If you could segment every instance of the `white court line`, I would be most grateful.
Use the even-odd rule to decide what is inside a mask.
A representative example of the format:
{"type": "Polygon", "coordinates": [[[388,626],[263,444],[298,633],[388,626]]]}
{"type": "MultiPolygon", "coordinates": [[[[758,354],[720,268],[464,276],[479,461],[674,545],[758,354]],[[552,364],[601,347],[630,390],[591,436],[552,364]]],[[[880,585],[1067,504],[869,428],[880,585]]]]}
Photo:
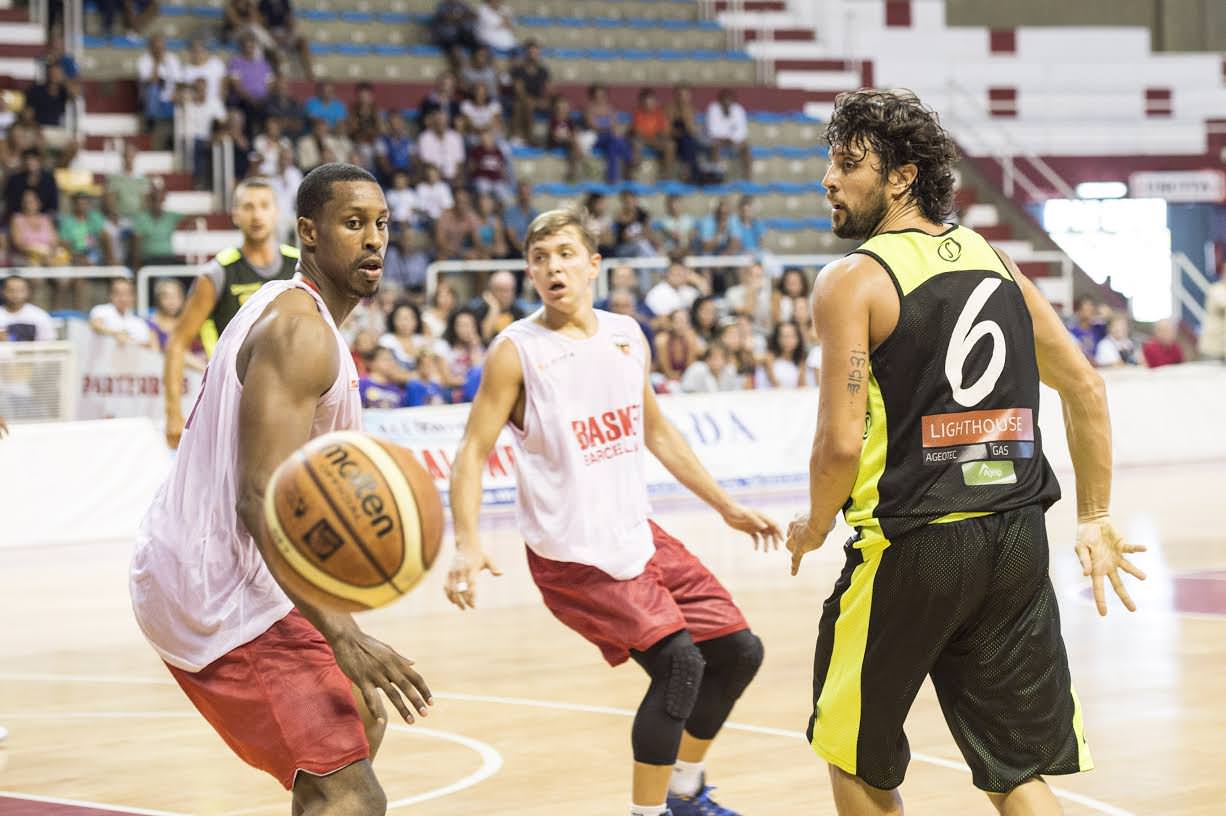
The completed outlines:
{"type": "MultiPolygon", "coordinates": [[[[434,692],[434,698],[515,706],[611,715],[632,718],[636,712],[630,709],[524,698],[444,692],[434,692]]],[[[1088,807],[1105,816],[1136,816],[1132,812],[1071,791],[1052,786],[1051,790],[1060,798],[1088,807]]],[[[724,729],[804,740],[802,732],[764,726],[727,722],[724,729]]],[[[21,679],[36,678],[44,680],[61,680],[69,682],[91,682],[93,677],[78,675],[32,674],[18,673],[0,673],[0,679],[21,679]]],[[[912,758],[922,763],[963,772],[969,772],[969,768],[961,762],[913,751],[912,758]]],[[[147,680],[137,677],[128,678],[112,677],[111,682],[145,683],[162,684],[161,680],[147,680]]],[[[410,728],[396,725],[397,730],[410,728]]],[[[0,715],[2,720],[10,715],[0,715]]]]}
{"type": "MultiPolygon", "coordinates": [[[[447,796],[477,785],[496,774],[503,766],[503,758],[496,749],[484,742],[456,733],[418,726],[391,724],[388,729],[402,733],[438,739],[464,746],[477,753],[481,759],[481,765],[477,770],[450,784],[390,802],[387,807],[391,810],[447,796]]],[[[196,712],[102,712],[38,713],[22,712],[0,714],[1,721],[52,719],[197,719],[196,712]]],[[[147,816],[190,816],[188,814],[133,808],[94,802],[40,796],[0,790],[0,795],[25,800],[111,810],[127,814],[143,814],[147,816]]],[[[283,811],[283,803],[250,809],[230,812],[227,816],[239,816],[271,810],[283,811]]],[[[42,675],[44,679],[54,676],[42,675]]]]}
{"type": "Polygon", "coordinates": [[[54,797],[40,796],[9,791],[0,791],[0,796],[19,800],[97,809],[106,809],[117,813],[130,814],[137,816],[190,816],[187,814],[181,814],[167,811],[133,808],[123,806],[67,799],[54,797]]]}

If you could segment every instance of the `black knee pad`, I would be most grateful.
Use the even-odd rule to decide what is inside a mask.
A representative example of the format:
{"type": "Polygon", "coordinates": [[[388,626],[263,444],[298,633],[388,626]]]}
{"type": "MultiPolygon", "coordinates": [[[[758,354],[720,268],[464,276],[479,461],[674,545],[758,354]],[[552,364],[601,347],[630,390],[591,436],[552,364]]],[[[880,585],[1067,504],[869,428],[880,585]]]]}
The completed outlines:
{"type": "Polygon", "coordinates": [[[705,660],[696,646],[692,642],[674,647],[670,644],[661,654],[667,661],[664,680],[665,696],[665,710],[670,716],[680,720],[688,719],[696,703],[705,666],[705,660]]]}
{"type": "Polygon", "coordinates": [[[761,639],[749,630],[741,630],[733,634],[700,644],[699,647],[713,671],[718,670],[724,679],[723,693],[734,701],[740,697],[754,678],[764,659],[764,647],[761,639]]]}

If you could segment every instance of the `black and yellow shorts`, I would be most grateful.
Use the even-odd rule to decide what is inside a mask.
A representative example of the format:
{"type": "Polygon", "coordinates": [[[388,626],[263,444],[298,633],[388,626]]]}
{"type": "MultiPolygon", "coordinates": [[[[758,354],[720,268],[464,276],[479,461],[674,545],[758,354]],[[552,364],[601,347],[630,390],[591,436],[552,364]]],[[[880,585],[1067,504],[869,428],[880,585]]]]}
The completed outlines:
{"type": "Polygon", "coordinates": [[[814,665],[814,709],[807,732],[811,746],[825,760],[879,789],[893,789],[902,783],[911,756],[903,724],[925,676],[931,676],[944,716],[979,789],[1005,793],[1036,775],[1073,773],[1093,768],[1082,725],[1081,709],[1071,682],[1055,594],[1048,575],[1048,548],[1042,508],[1036,506],[952,523],[930,525],[896,539],[855,548],[855,539],[846,546],[847,561],[821,616],[814,665]]]}

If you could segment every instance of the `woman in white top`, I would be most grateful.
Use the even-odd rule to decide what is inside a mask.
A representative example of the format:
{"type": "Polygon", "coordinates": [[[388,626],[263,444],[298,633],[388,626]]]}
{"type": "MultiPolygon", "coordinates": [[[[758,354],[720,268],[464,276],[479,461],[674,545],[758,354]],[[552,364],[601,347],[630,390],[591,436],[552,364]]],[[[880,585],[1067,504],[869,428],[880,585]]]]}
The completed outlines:
{"type": "Polygon", "coordinates": [[[451,284],[446,281],[440,280],[436,285],[435,290],[430,299],[430,304],[422,314],[422,321],[427,334],[434,338],[442,338],[449,324],[452,313],[456,310],[458,301],[455,290],[451,284]]]}
{"type": "Polygon", "coordinates": [[[387,319],[387,332],[380,337],[379,345],[390,349],[399,365],[398,374],[392,378],[402,384],[414,379],[419,355],[430,348],[430,340],[421,333],[422,322],[420,311],[416,305],[406,301],[401,301],[394,306],[387,319]]]}
{"type": "Polygon", "coordinates": [[[807,302],[809,291],[809,282],[802,270],[795,267],[785,269],[779,280],[777,287],[772,296],[772,320],[775,325],[781,322],[797,319],[797,306],[799,302],[807,302]]]}
{"type": "Polygon", "coordinates": [[[791,388],[802,387],[807,384],[807,372],[804,366],[806,353],[800,329],[795,321],[787,321],[777,324],[768,341],[768,350],[755,376],[755,388],[791,388]]]}
{"type": "Polygon", "coordinates": [[[1096,345],[1094,364],[1100,367],[1114,367],[1139,365],[1138,349],[1131,337],[1129,321],[1127,315],[1116,315],[1108,322],[1108,334],[1096,345]]]}
{"type": "Polygon", "coordinates": [[[467,122],[470,130],[470,143],[474,143],[480,133],[488,129],[492,129],[496,132],[500,131],[502,109],[499,100],[490,98],[488,86],[476,83],[473,87],[473,98],[464,100],[460,105],[460,112],[467,122]]]}

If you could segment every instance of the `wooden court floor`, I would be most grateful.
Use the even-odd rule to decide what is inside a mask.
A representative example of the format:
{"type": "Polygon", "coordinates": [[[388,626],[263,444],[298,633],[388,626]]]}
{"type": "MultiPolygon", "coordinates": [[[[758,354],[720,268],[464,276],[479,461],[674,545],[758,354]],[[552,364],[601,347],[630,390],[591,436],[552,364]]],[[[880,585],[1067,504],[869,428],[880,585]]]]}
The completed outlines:
{"type": "MultiPolygon", "coordinates": [[[[129,612],[126,584],[128,542],[92,542],[54,548],[0,548],[0,723],[12,732],[0,749],[0,814],[22,816],[117,813],[210,815],[288,814],[288,798],[273,781],[236,760],[189,705],[140,635],[129,612]]],[[[482,583],[481,609],[463,614],[450,608],[440,594],[441,573],[396,607],[363,616],[364,626],[416,660],[439,697],[435,712],[419,725],[390,732],[375,766],[396,811],[435,816],[527,816],[623,814],[628,798],[629,717],[646,685],[638,667],[606,668],[594,650],[551,618],[531,584],[514,531],[505,522],[487,535],[507,575],[482,583]]],[[[1226,462],[1124,470],[1117,473],[1114,516],[1127,535],[1151,548],[1139,559],[1151,580],[1133,590],[1141,611],[1131,616],[1116,604],[1102,621],[1084,598],[1071,549],[1073,504],[1067,498],[1047,515],[1053,550],[1052,572],[1097,770],[1085,775],[1052,779],[1069,814],[1217,816],[1226,813],[1226,501],[1226,462]]],[[[792,816],[833,813],[823,769],[799,735],[808,714],[813,641],[820,607],[841,565],[841,530],[806,561],[800,578],[790,578],[783,552],[761,555],[693,504],[661,508],[656,517],[709,563],[732,590],[766,645],[767,661],[708,760],[719,800],[749,816],[792,816]]],[[[911,814],[986,814],[994,811],[970,784],[930,688],[924,687],[907,724],[914,757],[903,791],[911,814]]],[[[777,497],[762,504],[783,522],[802,506],[798,497],[777,497]]]]}

